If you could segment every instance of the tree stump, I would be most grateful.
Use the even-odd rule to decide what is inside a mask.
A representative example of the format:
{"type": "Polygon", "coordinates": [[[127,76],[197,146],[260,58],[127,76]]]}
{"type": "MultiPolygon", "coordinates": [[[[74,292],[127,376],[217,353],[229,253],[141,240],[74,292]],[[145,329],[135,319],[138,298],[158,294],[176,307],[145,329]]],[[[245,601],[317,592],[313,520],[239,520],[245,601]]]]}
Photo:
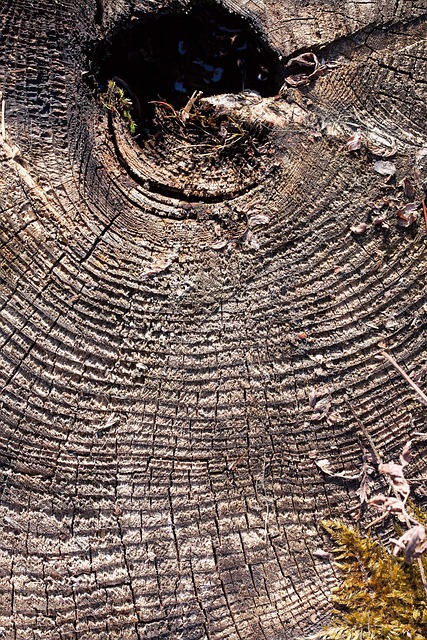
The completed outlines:
{"type": "MultiPolygon", "coordinates": [[[[186,110],[157,106],[156,131],[133,137],[119,107],[103,103],[98,70],[118,34],[158,15],[180,16],[190,9],[188,2],[3,0],[0,10],[0,87],[2,94],[0,197],[1,405],[0,448],[0,624],[6,639],[303,640],[322,630],[330,616],[330,591],[340,580],[322,550],[329,548],[321,519],[352,516],[359,508],[358,482],[334,477],[338,472],[358,476],[363,466],[363,431],[387,461],[396,459],[405,441],[424,428],[425,408],[402,376],[381,355],[385,350],[422,388],[425,363],[426,185],[427,175],[426,2],[377,0],[369,3],[350,1],[230,0],[223,6],[254,32],[254,53],[265,50],[274,57],[275,91],[263,96],[245,81],[256,63],[235,56],[243,91],[201,97],[186,110]],[[193,138],[186,121],[199,108],[193,138]]],[[[417,440],[411,475],[426,476],[425,442],[417,440]]],[[[237,32],[224,26],[221,36],[234,47],[237,32]]],[[[197,87],[208,84],[202,60],[197,87]]],[[[425,484],[415,484],[416,498],[425,498],[425,484]]]]}

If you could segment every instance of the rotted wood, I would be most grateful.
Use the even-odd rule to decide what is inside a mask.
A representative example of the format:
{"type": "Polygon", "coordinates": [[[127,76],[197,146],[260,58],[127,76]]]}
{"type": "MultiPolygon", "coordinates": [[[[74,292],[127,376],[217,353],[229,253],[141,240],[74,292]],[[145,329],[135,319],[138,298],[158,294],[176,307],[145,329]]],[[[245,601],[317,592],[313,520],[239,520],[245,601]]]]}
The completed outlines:
{"type": "MultiPolygon", "coordinates": [[[[358,506],[357,482],[331,477],[334,472],[357,476],[363,464],[359,433],[361,423],[384,460],[395,459],[408,437],[424,429],[425,408],[412,388],[389,362],[376,357],[385,349],[425,391],[426,229],[422,206],[427,178],[426,4],[413,1],[337,2],[226,2],[227,8],[247,18],[286,65],[290,59],[311,51],[329,68],[304,86],[285,85],[279,95],[262,98],[250,92],[201,98],[201,105],[234,121],[250,137],[224,161],[221,146],[205,138],[203,154],[170,123],[156,141],[137,145],[121,119],[104,108],[87,78],[92,47],[134,17],[168,8],[170,2],[4,0],[1,7],[0,86],[4,108],[0,154],[0,325],[1,329],[0,520],[0,624],[5,639],[91,639],[261,640],[306,639],[321,630],[330,618],[330,591],[338,579],[323,550],[329,544],[320,524],[323,518],[347,516],[358,506]]],[[[425,440],[414,445],[413,478],[426,475],[425,440]]],[[[425,498],[424,484],[417,483],[416,498],[425,498]]]]}

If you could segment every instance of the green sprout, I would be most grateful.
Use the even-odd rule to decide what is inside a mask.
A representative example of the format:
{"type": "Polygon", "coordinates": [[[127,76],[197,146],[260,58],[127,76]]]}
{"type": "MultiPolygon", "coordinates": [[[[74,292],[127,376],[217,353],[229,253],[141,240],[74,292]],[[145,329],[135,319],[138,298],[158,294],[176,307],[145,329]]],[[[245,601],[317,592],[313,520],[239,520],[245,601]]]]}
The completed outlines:
{"type": "Polygon", "coordinates": [[[123,88],[119,87],[114,80],[109,80],[106,91],[100,95],[101,104],[110,111],[119,115],[125,122],[132,136],[135,136],[137,132],[137,126],[132,117],[131,111],[133,106],[132,101],[126,94],[123,88]]]}

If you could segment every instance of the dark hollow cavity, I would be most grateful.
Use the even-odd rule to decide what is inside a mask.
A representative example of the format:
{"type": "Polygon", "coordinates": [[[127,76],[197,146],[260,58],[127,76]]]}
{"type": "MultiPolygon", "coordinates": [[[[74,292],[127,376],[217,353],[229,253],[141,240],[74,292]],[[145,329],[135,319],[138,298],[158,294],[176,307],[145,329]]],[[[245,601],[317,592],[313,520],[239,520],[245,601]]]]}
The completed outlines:
{"type": "Polygon", "coordinates": [[[264,97],[276,95],[283,81],[283,71],[277,54],[269,48],[247,21],[217,5],[205,1],[197,4],[187,13],[179,13],[156,16],[135,18],[126,26],[122,26],[97,48],[95,59],[96,76],[101,93],[106,92],[109,81],[113,81],[132,102],[130,113],[141,138],[146,138],[155,130],[153,102],[162,101],[169,104],[176,110],[183,108],[194,91],[200,91],[206,96],[252,90],[264,97]]]}

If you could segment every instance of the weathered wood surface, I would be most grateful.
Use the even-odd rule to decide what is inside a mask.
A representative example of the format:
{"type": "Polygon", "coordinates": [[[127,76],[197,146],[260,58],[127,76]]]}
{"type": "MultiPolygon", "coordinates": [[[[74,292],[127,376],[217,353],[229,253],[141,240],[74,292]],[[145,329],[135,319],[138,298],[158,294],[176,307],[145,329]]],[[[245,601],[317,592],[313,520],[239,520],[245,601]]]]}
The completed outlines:
{"type": "MultiPolygon", "coordinates": [[[[327,459],[332,471],[359,472],[362,456],[349,402],[386,459],[394,459],[411,432],[423,430],[423,409],[411,389],[395,370],[374,357],[385,346],[410,374],[419,373],[425,363],[425,318],[426,230],[420,207],[418,220],[407,228],[397,226],[396,206],[385,207],[390,230],[373,226],[374,207],[388,194],[404,202],[403,189],[387,187],[367,151],[351,155],[344,146],[355,127],[376,141],[384,137],[395,140],[397,183],[407,175],[415,185],[417,202],[423,198],[427,164],[426,1],[237,1],[226,5],[256,21],[268,40],[285,58],[326,44],[325,56],[341,64],[305,90],[289,90],[278,104],[278,122],[269,135],[269,151],[249,188],[235,197],[228,173],[213,185],[214,200],[196,191],[204,178],[183,161],[186,184],[181,197],[168,197],[137,180],[118,159],[105,114],[85,82],[87,46],[139,11],[156,11],[158,2],[94,1],[3,0],[0,10],[0,86],[5,102],[5,136],[0,147],[0,325],[1,329],[0,522],[0,623],[7,639],[83,639],[270,640],[306,638],[328,622],[330,588],[337,583],[331,566],[313,553],[326,544],[320,519],[343,514],[357,505],[356,484],[330,479],[315,463],[327,459]],[[215,250],[210,246],[241,231],[242,220],[255,213],[268,215],[269,223],[253,228],[253,239],[215,250]],[[314,413],[307,396],[314,387],[319,397],[331,395],[331,408],[325,417],[314,413]],[[359,236],[349,230],[362,222],[368,226],[359,236]]],[[[154,180],[167,187],[171,157],[165,148],[141,159],[125,139],[122,152],[143,173],[152,161],[154,180]]],[[[422,442],[417,447],[412,475],[427,475],[422,442]]]]}

